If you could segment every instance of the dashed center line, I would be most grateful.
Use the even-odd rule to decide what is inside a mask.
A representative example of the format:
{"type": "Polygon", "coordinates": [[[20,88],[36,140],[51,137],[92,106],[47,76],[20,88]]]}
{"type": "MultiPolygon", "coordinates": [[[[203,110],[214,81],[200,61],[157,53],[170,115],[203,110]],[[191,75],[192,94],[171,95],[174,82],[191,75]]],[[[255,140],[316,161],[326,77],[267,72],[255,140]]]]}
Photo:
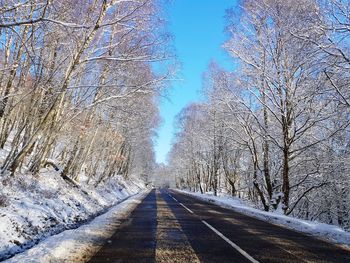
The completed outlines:
{"type": "Polygon", "coordinates": [[[168,192],[168,196],[172,198],[174,201],[178,202],[178,200],[170,194],[168,192]]]}
{"type": "MultiPolygon", "coordinates": [[[[230,245],[235,249],[243,256],[248,260],[253,263],[258,263],[260,262],[256,260],[245,251],[242,249],[236,244],[229,239],[207,222],[205,220],[201,220],[202,223],[204,224],[215,233],[230,245]]],[[[169,194],[167,194],[171,197],[190,213],[194,214],[194,212],[183,204],[177,200],[172,196],[169,194]]]]}
{"type": "Polygon", "coordinates": [[[180,202],[178,203],[188,211],[193,214],[194,214],[194,212],[181,203],[180,202]]]}
{"type": "Polygon", "coordinates": [[[252,257],[246,252],[233,242],[225,236],[219,231],[212,226],[210,224],[203,220],[200,221],[203,223],[214,232],[229,244],[234,248],[242,255],[251,262],[254,263],[260,263],[252,257]]]}

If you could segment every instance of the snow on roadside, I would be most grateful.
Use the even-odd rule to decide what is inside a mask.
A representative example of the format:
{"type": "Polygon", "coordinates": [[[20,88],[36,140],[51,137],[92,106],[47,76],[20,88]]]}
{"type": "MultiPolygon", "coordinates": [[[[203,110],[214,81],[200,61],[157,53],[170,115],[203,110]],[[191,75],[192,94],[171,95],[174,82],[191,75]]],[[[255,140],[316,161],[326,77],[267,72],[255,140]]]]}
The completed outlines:
{"type": "Polygon", "coordinates": [[[208,194],[204,194],[191,192],[177,189],[172,189],[179,192],[196,198],[204,201],[214,203],[222,207],[228,208],[233,210],[255,218],[282,226],[305,233],[310,234],[314,236],[324,238],[334,243],[343,245],[350,246],[350,233],[336,226],[318,222],[299,219],[277,213],[263,211],[250,207],[246,204],[241,199],[228,196],[215,196],[208,194]]]}
{"type": "Polygon", "coordinates": [[[81,189],[68,184],[58,173],[48,169],[43,169],[38,177],[30,174],[19,174],[15,176],[3,175],[0,179],[0,260],[6,259],[15,254],[22,252],[49,237],[68,229],[73,229],[83,224],[88,222],[95,217],[107,211],[107,209],[127,198],[138,193],[145,188],[143,182],[134,178],[126,180],[121,176],[113,178],[97,187],[81,183],[81,189]]]}
{"type": "Polygon", "coordinates": [[[113,207],[104,214],[95,218],[91,222],[73,230],[67,230],[57,235],[48,238],[36,246],[3,262],[10,263],[33,262],[38,263],[45,262],[74,262],[76,263],[88,261],[113,234],[123,219],[127,218],[130,213],[144,198],[148,192],[144,191],[113,207]]]}

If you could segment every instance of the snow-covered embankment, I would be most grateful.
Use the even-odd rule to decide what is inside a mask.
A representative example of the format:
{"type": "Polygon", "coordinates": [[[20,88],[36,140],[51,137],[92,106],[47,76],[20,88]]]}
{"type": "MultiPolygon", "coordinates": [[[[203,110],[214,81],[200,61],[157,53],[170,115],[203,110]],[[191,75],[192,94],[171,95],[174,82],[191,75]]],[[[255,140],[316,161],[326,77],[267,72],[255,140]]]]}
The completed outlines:
{"type": "MultiPolygon", "coordinates": [[[[39,176],[34,176],[30,174],[17,174],[14,176],[7,175],[0,177],[0,260],[3,260],[21,252],[25,251],[39,243],[46,242],[46,239],[53,240],[59,236],[55,235],[71,228],[74,234],[78,227],[84,224],[90,223],[91,220],[105,212],[110,208],[113,207],[111,211],[117,212],[115,205],[129,197],[139,193],[145,189],[144,183],[140,180],[133,178],[126,180],[122,176],[114,178],[100,185],[96,186],[82,182],[78,188],[63,179],[58,173],[48,170],[42,170],[39,176]]],[[[135,199],[132,200],[130,204],[136,203],[135,199]]],[[[125,206],[124,202],[121,207],[125,206]]]]}
{"type": "Polygon", "coordinates": [[[14,257],[4,262],[10,263],[29,262],[74,262],[76,263],[88,261],[113,234],[123,219],[127,218],[131,212],[143,199],[147,194],[147,190],[131,197],[125,201],[113,207],[106,213],[97,217],[89,223],[73,230],[67,230],[57,235],[48,238],[36,246],[14,257]]]}

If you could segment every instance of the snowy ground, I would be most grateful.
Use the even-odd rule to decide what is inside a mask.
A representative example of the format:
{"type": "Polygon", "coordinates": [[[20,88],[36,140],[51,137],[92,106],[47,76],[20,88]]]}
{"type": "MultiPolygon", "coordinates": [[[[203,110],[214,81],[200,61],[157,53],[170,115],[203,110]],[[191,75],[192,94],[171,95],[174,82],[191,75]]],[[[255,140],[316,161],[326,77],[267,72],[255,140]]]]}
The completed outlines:
{"type": "Polygon", "coordinates": [[[310,234],[314,236],[326,239],[332,242],[350,247],[350,233],[336,226],[312,221],[303,220],[283,215],[278,213],[268,212],[262,211],[251,207],[240,199],[224,195],[220,196],[215,196],[208,194],[195,193],[176,189],[174,189],[175,191],[195,197],[195,198],[209,202],[212,202],[220,206],[231,209],[250,216],[275,224],[299,231],[305,233],[310,234]]]}
{"type": "Polygon", "coordinates": [[[21,175],[19,174],[13,177],[3,175],[0,179],[0,261],[27,249],[42,241],[48,237],[56,234],[68,229],[74,229],[81,225],[90,221],[97,216],[107,211],[107,209],[130,196],[138,193],[145,188],[144,184],[137,179],[125,180],[121,177],[112,179],[101,187],[97,187],[82,185],[81,189],[74,187],[61,178],[58,173],[47,170],[43,170],[37,178],[29,174],[21,175]]]}
{"type": "Polygon", "coordinates": [[[76,263],[88,261],[113,234],[123,218],[127,218],[129,214],[143,199],[146,195],[148,191],[144,191],[113,207],[104,214],[97,217],[89,223],[73,230],[67,230],[57,235],[52,236],[39,243],[38,245],[24,252],[13,257],[5,262],[10,263],[21,263],[34,262],[38,263],[57,262],[74,262],[76,263]]]}

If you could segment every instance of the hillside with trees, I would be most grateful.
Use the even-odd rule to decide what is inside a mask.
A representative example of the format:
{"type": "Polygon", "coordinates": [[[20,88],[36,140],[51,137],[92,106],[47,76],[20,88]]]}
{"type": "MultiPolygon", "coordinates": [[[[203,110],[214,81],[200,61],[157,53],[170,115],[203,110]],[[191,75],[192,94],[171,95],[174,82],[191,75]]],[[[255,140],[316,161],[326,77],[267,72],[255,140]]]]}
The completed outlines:
{"type": "Polygon", "coordinates": [[[4,151],[4,158],[1,162],[1,173],[16,176],[16,172],[29,172],[36,175],[45,166],[60,167],[62,177],[78,181],[83,176],[92,184],[98,184],[115,175],[135,173],[147,175],[151,172],[153,160],[152,136],[159,122],[157,103],[159,92],[163,87],[170,72],[155,72],[152,67],[152,63],[164,61],[169,57],[166,44],[169,37],[163,30],[162,22],[156,1],[39,1],[3,1],[0,8],[1,24],[1,47],[0,51],[2,55],[0,77],[1,88],[0,123],[1,134],[0,146],[4,151]]]}

